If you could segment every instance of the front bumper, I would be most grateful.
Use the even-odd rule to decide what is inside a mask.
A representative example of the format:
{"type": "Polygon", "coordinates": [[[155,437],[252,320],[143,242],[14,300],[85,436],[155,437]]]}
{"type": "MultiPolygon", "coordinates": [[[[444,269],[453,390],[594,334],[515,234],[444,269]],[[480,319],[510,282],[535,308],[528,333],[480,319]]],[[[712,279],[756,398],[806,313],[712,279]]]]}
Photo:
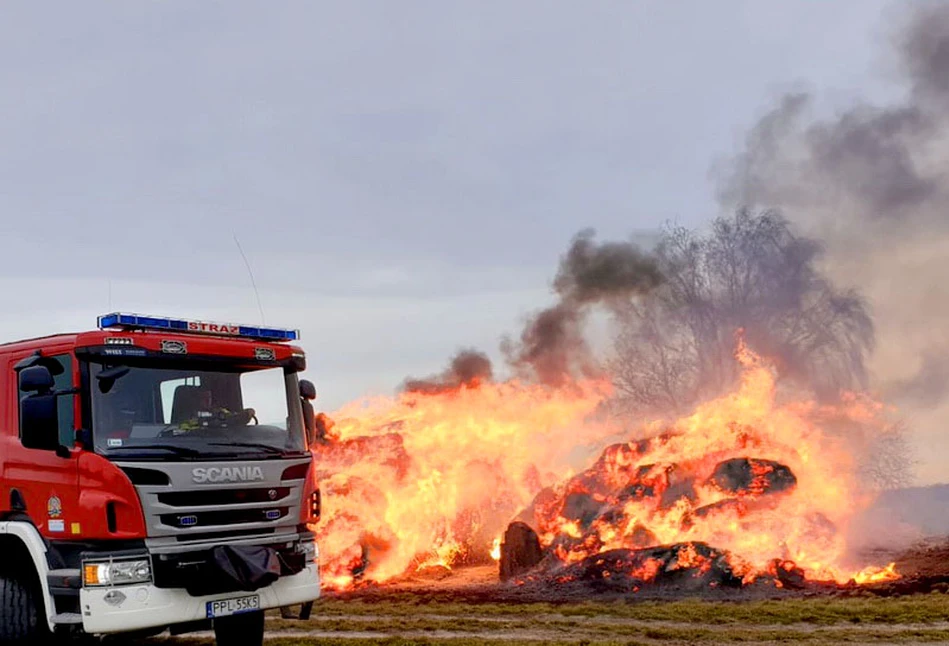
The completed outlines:
{"type": "Polygon", "coordinates": [[[83,630],[89,634],[107,634],[154,628],[206,619],[206,602],[244,596],[250,594],[259,594],[261,610],[303,603],[317,599],[320,595],[320,583],[318,562],[310,562],[305,569],[295,575],[282,577],[272,584],[253,592],[234,592],[194,597],[182,588],[158,588],[153,585],[131,585],[108,588],[83,588],[80,592],[80,602],[83,630]],[[110,590],[121,592],[125,599],[117,603],[114,595],[106,600],[110,590]]]}

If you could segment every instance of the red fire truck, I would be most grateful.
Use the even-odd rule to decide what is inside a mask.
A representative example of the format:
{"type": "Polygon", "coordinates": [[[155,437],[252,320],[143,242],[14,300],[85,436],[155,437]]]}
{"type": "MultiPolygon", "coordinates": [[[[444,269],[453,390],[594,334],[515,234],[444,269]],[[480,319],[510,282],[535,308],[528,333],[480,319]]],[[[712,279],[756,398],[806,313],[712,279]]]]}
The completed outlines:
{"type": "Polygon", "coordinates": [[[306,440],[299,374],[305,367],[305,354],[293,344],[300,334],[289,330],[116,313],[100,317],[95,331],[47,337],[0,345],[0,470],[0,643],[41,643],[49,634],[179,633],[212,628],[220,646],[262,644],[265,609],[310,604],[319,596],[318,548],[307,526],[320,517],[320,497],[306,440]]]}

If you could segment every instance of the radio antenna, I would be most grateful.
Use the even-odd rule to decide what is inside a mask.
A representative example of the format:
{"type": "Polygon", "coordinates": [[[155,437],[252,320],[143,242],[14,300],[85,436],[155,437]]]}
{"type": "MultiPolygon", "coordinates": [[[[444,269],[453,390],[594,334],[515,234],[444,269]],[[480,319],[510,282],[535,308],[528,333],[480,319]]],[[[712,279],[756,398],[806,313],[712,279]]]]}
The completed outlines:
{"type": "Polygon", "coordinates": [[[260,315],[262,325],[266,323],[264,311],[252,269],[250,264],[244,252],[236,234],[234,236],[234,241],[242,258],[249,275],[251,283],[256,299],[260,315]]]}

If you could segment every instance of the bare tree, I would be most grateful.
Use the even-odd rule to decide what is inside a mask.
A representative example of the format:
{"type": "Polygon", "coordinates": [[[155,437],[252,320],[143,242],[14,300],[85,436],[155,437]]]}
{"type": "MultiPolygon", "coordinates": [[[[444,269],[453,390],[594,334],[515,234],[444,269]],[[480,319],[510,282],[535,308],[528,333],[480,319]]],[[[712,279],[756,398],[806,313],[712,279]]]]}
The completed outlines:
{"type": "Polygon", "coordinates": [[[856,292],[834,288],[816,268],[822,247],[814,241],[794,235],[787,220],[773,210],[757,214],[742,209],[732,216],[717,218],[706,236],[681,227],[670,227],[664,232],[655,254],[665,280],[657,289],[618,308],[620,331],[616,344],[618,357],[613,366],[620,395],[641,412],[683,412],[702,399],[719,394],[734,383],[738,368],[733,358],[736,330],[742,330],[751,347],[776,359],[781,376],[813,390],[819,396],[837,393],[841,388],[860,388],[866,385],[865,359],[873,346],[874,328],[864,303],[856,292]]]}
{"type": "Polygon", "coordinates": [[[898,422],[874,438],[865,451],[869,458],[860,462],[860,474],[864,480],[881,489],[895,489],[910,485],[916,464],[910,444],[907,438],[907,430],[903,422],[898,422]]]}
{"type": "MultiPolygon", "coordinates": [[[[751,347],[774,361],[781,380],[824,400],[837,397],[841,390],[863,390],[867,384],[866,360],[874,345],[874,325],[863,300],[856,291],[836,289],[817,269],[822,249],[816,241],[794,235],[789,222],[777,212],[739,210],[733,216],[717,218],[706,235],[675,225],[665,229],[654,255],[663,279],[654,289],[613,307],[620,325],[611,367],[618,393],[617,409],[643,416],[681,415],[690,412],[696,404],[734,387],[740,369],[734,357],[736,331],[740,330],[751,347]]],[[[882,489],[903,486],[911,479],[913,463],[903,424],[898,423],[871,437],[859,429],[835,429],[853,439],[860,451],[861,473],[867,482],[882,489]]]]}

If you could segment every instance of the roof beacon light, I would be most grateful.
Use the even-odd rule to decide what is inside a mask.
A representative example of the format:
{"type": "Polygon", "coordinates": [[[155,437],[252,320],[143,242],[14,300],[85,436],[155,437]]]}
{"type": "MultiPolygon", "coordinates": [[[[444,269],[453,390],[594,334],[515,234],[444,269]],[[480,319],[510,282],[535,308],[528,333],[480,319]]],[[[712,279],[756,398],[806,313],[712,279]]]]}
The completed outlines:
{"type": "Polygon", "coordinates": [[[228,336],[278,342],[297,341],[301,338],[298,330],[243,325],[194,320],[179,319],[122,313],[110,313],[98,317],[98,329],[151,330],[159,330],[187,334],[198,334],[218,336],[228,336]]]}

